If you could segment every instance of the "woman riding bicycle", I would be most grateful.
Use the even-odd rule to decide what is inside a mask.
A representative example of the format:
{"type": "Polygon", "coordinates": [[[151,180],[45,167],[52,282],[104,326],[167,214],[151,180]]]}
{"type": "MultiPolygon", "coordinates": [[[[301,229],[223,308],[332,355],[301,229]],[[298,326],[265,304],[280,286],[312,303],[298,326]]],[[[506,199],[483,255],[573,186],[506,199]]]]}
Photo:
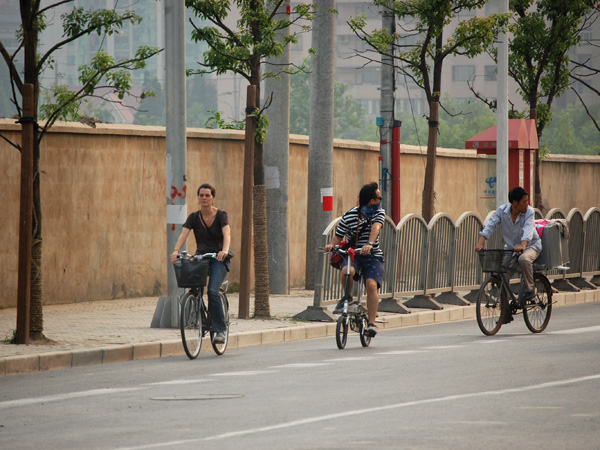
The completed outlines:
{"type": "MultiPolygon", "coordinates": [[[[517,254],[510,260],[510,266],[514,267],[518,263],[521,270],[525,292],[521,292],[519,296],[524,303],[535,297],[535,288],[533,272],[533,263],[542,250],[542,243],[535,227],[535,212],[528,204],[529,196],[525,189],[519,186],[512,189],[508,194],[509,203],[503,205],[498,208],[480,233],[480,238],[475,247],[475,252],[482,250],[485,242],[500,224],[502,228],[503,239],[507,249],[511,249],[517,254]]],[[[512,315],[505,318],[505,323],[512,321],[512,315]]]]}
{"type": "MultiPolygon", "coordinates": [[[[377,182],[372,182],[362,187],[359,194],[359,206],[351,209],[343,215],[335,230],[335,235],[330,243],[325,246],[325,251],[331,251],[333,247],[340,244],[345,236],[356,241],[353,246],[362,250],[357,254],[349,274],[353,279],[356,273],[362,271],[365,281],[367,296],[368,326],[367,330],[373,338],[377,333],[375,322],[379,301],[377,290],[381,285],[384,276],[383,253],[379,247],[379,234],[385,220],[385,212],[381,207],[381,194],[377,182]]],[[[346,284],[344,268],[348,262],[349,258],[342,264],[342,285],[346,284]]],[[[343,309],[344,298],[337,305],[334,312],[339,313],[343,309]]]]}
{"type": "Polygon", "coordinates": [[[180,251],[186,241],[191,230],[193,230],[196,242],[196,254],[217,253],[217,259],[210,260],[210,276],[208,286],[208,299],[212,328],[214,332],[213,343],[224,343],[226,327],[219,289],[229,270],[229,262],[227,258],[230,245],[230,228],[227,212],[213,206],[215,195],[215,188],[207,182],[199,186],[197,193],[200,209],[188,216],[170,258],[171,262],[175,262],[180,251]]]}

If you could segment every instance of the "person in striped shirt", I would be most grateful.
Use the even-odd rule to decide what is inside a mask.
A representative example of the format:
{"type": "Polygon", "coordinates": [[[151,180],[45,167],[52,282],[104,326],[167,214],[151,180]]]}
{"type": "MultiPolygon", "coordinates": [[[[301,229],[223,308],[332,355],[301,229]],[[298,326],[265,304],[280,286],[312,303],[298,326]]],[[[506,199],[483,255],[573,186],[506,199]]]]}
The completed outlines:
{"type": "MultiPolygon", "coordinates": [[[[325,246],[325,251],[331,251],[333,247],[340,244],[345,237],[349,240],[355,240],[353,247],[360,249],[350,270],[351,286],[355,275],[359,270],[363,271],[367,295],[368,331],[373,338],[377,333],[375,322],[379,301],[378,292],[384,276],[384,255],[379,246],[379,235],[385,220],[385,212],[381,207],[381,192],[376,181],[362,186],[359,195],[359,206],[352,208],[343,215],[336,228],[335,234],[331,242],[325,246]]],[[[345,298],[338,302],[333,313],[341,313],[345,298]]],[[[348,261],[346,260],[342,265],[342,284],[345,285],[346,275],[344,268],[348,261]]]]}

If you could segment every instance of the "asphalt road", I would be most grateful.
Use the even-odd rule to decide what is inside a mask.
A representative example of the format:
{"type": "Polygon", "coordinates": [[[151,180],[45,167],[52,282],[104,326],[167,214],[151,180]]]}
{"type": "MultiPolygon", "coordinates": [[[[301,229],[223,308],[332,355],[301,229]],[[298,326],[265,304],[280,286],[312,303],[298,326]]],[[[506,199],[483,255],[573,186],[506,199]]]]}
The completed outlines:
{"type": "Polygon", "coordinates": [[[3,377],[0,381],[0,447],[7,449],[43,448],[48,449],[117,448],[299,449],[378,448],[401,449],[600,449],[600,302],[554,309],[549,328],[539,336],[529,333],[520,316],[493,337],[482,336],[474,320],[381,331],[368,349],[362,348],[357,334],[350,335],[346,350],[337,350],[334,337],[231,350],[221,357],[205,352],[194,362],[182,356],[3,377]]]}

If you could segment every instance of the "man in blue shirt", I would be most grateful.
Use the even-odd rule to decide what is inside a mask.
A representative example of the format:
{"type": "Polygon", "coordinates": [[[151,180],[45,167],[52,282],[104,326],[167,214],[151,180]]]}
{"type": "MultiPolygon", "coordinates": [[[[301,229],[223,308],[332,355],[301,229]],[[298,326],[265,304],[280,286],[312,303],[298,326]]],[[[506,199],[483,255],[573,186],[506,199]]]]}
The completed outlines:
{"type": "Polygon", "coordinates": [[[500,224],[506,249],[513,249],[515,253],[521,253],[512,258],[510,265],[514,266],[517,262],[522,273],[525,292],[520,294],[521,301],[525,302],[535,297],[535,287],[533,279],[533,262],[539,255],[542,249],[542,243],[535,227],[535,212],[528,204],[529,197],[527,192],[521,187],[515,187],[508,194],[509,203],[503,205],[498,208],[480,233],[480,238],[474,249],[478,252],[484,247],[484,243],[500,224]]]}

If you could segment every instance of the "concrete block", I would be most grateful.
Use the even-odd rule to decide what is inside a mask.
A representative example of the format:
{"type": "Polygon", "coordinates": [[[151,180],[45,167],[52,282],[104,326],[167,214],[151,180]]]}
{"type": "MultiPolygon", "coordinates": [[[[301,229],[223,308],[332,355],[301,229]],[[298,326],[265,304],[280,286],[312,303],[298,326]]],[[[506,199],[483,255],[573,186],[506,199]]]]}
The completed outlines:
{"type": "Polygon", "coordinates": [[[200,352],[202,353],[213,352],[209,334],[207,334],[202,340],[201,348],[200,352]]]}
{"type": "Polygon", "coordinates": [[[38,355],[19,355],[5,358],[5,365],[6,363],[5,371],[6,375],[10,375],[24,373],[37,372],[39,367],[39,359],[38,355]]]}
{"type": "Polygon", "coordinates": [[[463,319],[475,319],[476,317],[476,307],[477,306],[474,305],[470,306],[463,308],[463,319]]]}
{"type": "Polygon", "coordinates": [[[103,352],[102,348],[93,349],[77,350],[72,352],[72,367],[80,367],[94,365],[98,364],[102,364],[103,352]]]}
{"type": "Polygon", "coordinates": [[[0,359],[0,376],[5,376],[6,374],[6,363],[5,358],[1,358],[3,359],[0,359]]]}
{"type": "Polygon", "coordinates": [[[179,356],[185,354],[181,340],[174,340],[170,341],[164,341],[160,343],[160,356],[162,357],[179,356]]]}
{"type": "Polygon", "coordinates": [[[419,320],[418,317],[420,313],[412,313],[407,315],[403,315],[401,319],[401,325],[402,327],[409,326],[415,326],[419,324],[419,320]]]}
{"type": "Polygon", "coordinates": [[[326,335],[329,336],[335,336],[337,323],[326,323],[325,325],[326,331],[326,335]]]}
{"type": "Polygon", "coordinates": [[[230,333],[228,337],[227,349],[233,349],[238,348],[238,335],[236,334],[232,334],[230,333]]]}
{"type": "Polygon", "coordinates": [[[246,332],[241,332],[237,334],[238,342],[238,348],[241,348],[261,345],[262,335],[261,337],[261,332],[251,331],[246,332]]]}
{"type": "Polygon", "coordinates": [[[456,321],[464,319],[464,312],[465,308],[464,307],[460,307],[448,311],[449,313],[449,320],[452,321],[456,321]]]}
{"type": "Polygon", "coordinates": [[[39,370],[41,371],[58,369],[71,368],[72,366],[72,353],[69,351],[64,351],[62,352],[54,352],[44,353],[39,355],[39,370]]]}
{"type": "Polygon", "coordinates": [[[434,311],[434,322],[437,323],[448,322],[450,319],[450,311],[448,310],[443,310],[439,311],[434,311]]]}
{"type": "Polygon", "coordinates": [[[308,325],[306,328],[306,338],[309,339],[320,338],[327,337],[325,325],[324,327],[322,324],[318,324],[314,325],[308,325]]]}
{"type": "Polygon", "coordinates": [[[102,362],[103,364],[121,362],[127,361],[131,361],[133,357],[133,345],[120,345],[118,346],[106,347],[102,349],[103,353],[102,362]]]}
{"type": "Polygon", "coordinates": [[[266,330],[262,331],[261,343],[264,345],[265,344],[283,343],[285,338],[284,328],[274,329],[266,330]]]}
{"type": "Polygon", "coordinates": [[[565,304],[567,305],[571,305],[576,304],[577,300],[577,293],[573,292],[566,292],[565,295],[565,304]]]}
{"type": "Polygon", "coordinates": [[[552,299],[555,306],[564,306],[566,303],[566,294],[564,293],[554,293],[552,299]]]}
{"type": "Polygon", "coordinates": [[[421,325],[434,323],[435,319],[435,312],[433,311],[428,311],[424,312],[421,312],[417,314],[418,318],[418,324],[421,325]]]}
{"type": "Polygon", "coordinates": [[[151,343],[147,343],[133,344],[133,360],[152,359],[156,358],[160,358],[161,354],[161,349],[160,342],[155,342],[151,343]]]}
{"type": "MultiPolygon", "coordinates": [[[[383,319],[385,320],[383,324],[382,324],[384,329],[388,329],[397,328],[401,327],[403,324],[403,315],[399,315],[391,314],[390,315],[386,315],[383,319]]],[[[379,326],[379,323],[376,324],[379,326]]]]}
{"type": "Polygon", "coordinates": [[[585,290],[581,292],[585,294],[585,303],[595,302],[595,290],[585,290]]]}
{"type": "Polygon", "coordinates": [[[290,341],[294,341],[306,339],[306,330],[305,326],[299,326],[295,327],[285,328],[285,340],[286,342],[290,341]]]}

